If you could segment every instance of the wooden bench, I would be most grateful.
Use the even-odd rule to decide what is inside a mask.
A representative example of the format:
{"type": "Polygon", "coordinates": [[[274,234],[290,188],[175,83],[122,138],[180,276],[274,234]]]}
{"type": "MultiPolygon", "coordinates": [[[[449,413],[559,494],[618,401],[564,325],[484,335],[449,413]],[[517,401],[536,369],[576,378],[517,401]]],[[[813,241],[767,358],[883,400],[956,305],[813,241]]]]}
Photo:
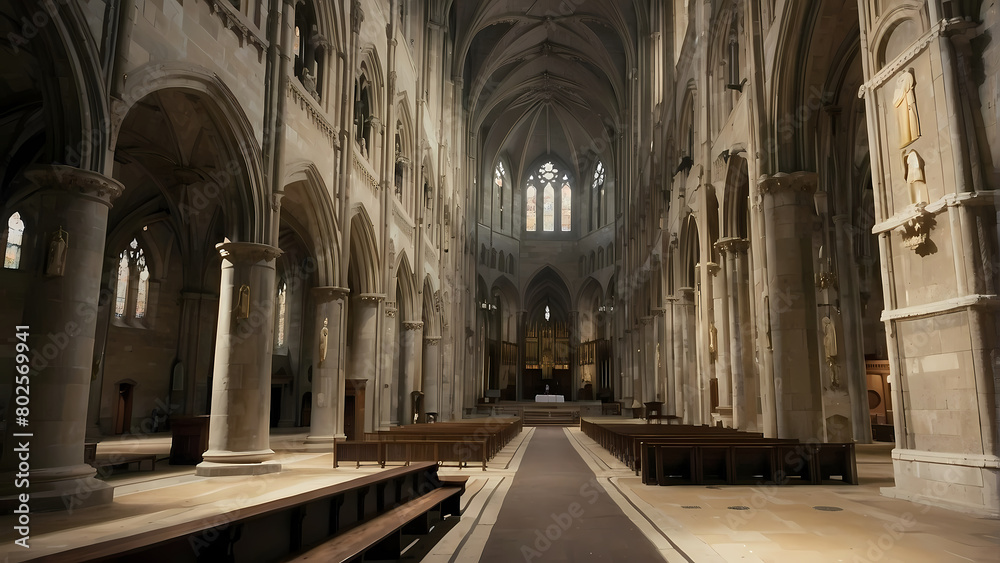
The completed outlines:
{"type": "Polygon", "coordinates": [[[801,443],[795,439],[766,438],[760,433],[745,432],[719,427],[683,425],[657,426],[626,424],[598,424],[583,420],[580,427],[584,432],[641,476],[643,483],[660,485],[753,484],[764,482],[778,484],[823,484],[835,482],[858,484],[854,443],[801,443]]]}
{"type": "Polygon", "coordinates": [[[371,520],[365,522],[301,554],[285,560],[295,562],[310,562],[337,563],[354,560],[374,559],[379,560],[398,560],[402,556],[402,534],[427,534],[431,527],[431,514],[436,512],[441,520],[449,516],[460,516],[460,499],[465,487],[466,478],[459,480],[453,478],[442,481],[443,486],[414,500],[398,506],[371,520]]]}
{"type": "Polygon", "coordinates": [[[336,442],[335,468],[342,462],[355,462],[358,468],[363,463],[372,463],[384,467],[389,463],[401,463],[405,465],[420,461],[432,461],[442,465],[453,462],[460,469],[468,466],[471,461],[481,465],[483,470],[487,469],[488,454],[486,440],[475,441],[459,439],[437,439],[433,437],[420,437],[423,439],[406,439],[414,436],[401,435],[386,437],[380,441],[358,442],[336,442]]]}
{"type": "Polygon", "coordinates": [[[464,481],[437,478],[438,464],[426,462],[390,469],[344,482],[253,505],[242,503],[230,510],[180,523],[143,531],[127,536],[120,531],[95,539],[87,545],[40,557],[35,561],[52,562],[69,562],[98,560],[110,562],[143,561],[169,561],[173,563],[213,563],[219,561],[275,561],[294,556],[377,519],[380,527],[396,529],[396,521],[382,516],[406,514],[411,530],[425,513],[436,511],[458,515],[460,497],[464,489],[464,481]],[[395,511],[416,501],[409,511],[395,511]]]}

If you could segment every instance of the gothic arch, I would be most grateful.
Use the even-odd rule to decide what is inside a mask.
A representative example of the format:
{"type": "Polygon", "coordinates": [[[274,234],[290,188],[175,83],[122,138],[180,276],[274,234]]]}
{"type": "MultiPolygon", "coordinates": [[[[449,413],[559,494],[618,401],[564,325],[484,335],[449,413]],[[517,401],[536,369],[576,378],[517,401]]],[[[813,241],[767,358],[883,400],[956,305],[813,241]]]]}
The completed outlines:
{"type": "Polygon", "coordinates": [[[379,265],[380,261],[373,223],[363,207],[359,207],[351,219],[350,247],[350,261],[349,266],[350,276],[358,283],[357,287],[350,285],[352,292],[357,294],[378,293],[380,285],[378,281],[380,270],[379,265]]]}
{"type": "MultiPolygon", "coordinates": [[[[205,112],[205,116],[222,135],[218,140],[224,153],[237,167],[224,166],[221,172],[231,184],[236,186],[233,202],[227,202],[227,232],[232,240],[250,242],[265,242],[267,238],[270,207],[263,179],[260,150],[253,127],[243,111],[237,98],[223,81],[214,73],[204,68],[181,63],[159,63],[144,66],[133,73],[122,95],[122,103],[116,107],[112,128],[112,142],[117,148],[119,135],[126,116],[141,100],[158,93],[175,91],[196,93],[196,99],[190,102],[199,110],[205,112]]],[[[223,183],[214,178],[201,177],[201,181],[223,183]]]]}
{"type": "MultiPolygon", "coordinates": [[[[304,226],[303,239],[307,241],[316,261],[318,284],[322,286],[337,285],[340,269],[338,263],[341,245],[340,229],[329,190],[314,163],[303,162],[291,165],[286,178],[285,196],[281,200],[282,211],[289,207],[288,216],[295,217],[304,226]]],[[[284,221],[285,214],[281,216],[284,221]]]]}

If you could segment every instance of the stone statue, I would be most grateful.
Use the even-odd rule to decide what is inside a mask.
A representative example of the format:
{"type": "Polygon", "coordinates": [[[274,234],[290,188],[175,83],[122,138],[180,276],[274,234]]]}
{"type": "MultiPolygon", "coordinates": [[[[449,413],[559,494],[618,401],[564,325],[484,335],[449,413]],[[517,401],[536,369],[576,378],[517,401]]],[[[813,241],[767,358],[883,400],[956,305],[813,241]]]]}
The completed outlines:
{"type": "Polygon", "coordinates": [[[909,193],[911,204],[928,203],[929,197],[927,193],[922,159],[916,151],[910,150],[904,154],[905,174],[905,178],[909,188],[909,193]]]}
{"type": "Polygon", "coordinates": [[[238,319],[248,319],[250,310],[250,288],[247,284],[243,284],[239,289],[237,305],[236,310],[238,319]]]}
{"type": "Polygon", "coordinates": [[[303,68],[301,80],[304,88],[309,94],[315,98],[318,98],[318,95],[316,78],[308,68],[303,68]]]}
{"type": "Polygon", "coordinates": [[[717,329],[713,322],[711,323],[709,329],[709,338],[708,342],[710,357],[713,363],[717,357],[718,347],[717,338],[718,340],[717,329]]]}
{"type": "Polygon", "coordinates": [[[835,364],[838,353],[837,347],[836,330],[833,322],[831,318],[827,316],[822,318],[823,332],[823,341],[825,356],[827,363],[831,365],[835,364]]]}
{"type": "Polygon", "coordinates": [[[328,345],[328,337],[329,333],[328,324],[328,318],[324,318],[323,323],[323,327],[320,332],[319,349],[319,364],[321,367],[324,363],[327,355],[328,345]]]}
{"type": "Polygon", "coordinates": [[[899,144],[900,148],[907,146],[920,136],[919,125],[915,101],[914,86],[914,78],[911,71],[907,70],[897,79],[893,100],[899,132],[899,144]]]}
{"type": "Polygon", "coordinates": [[[61,227],[53,236],[49,246],[46,265],[46,275],[51,276],[60,276],[64,275],[67,248],[68,244],[65,237],[69,236],[61,227]]]}

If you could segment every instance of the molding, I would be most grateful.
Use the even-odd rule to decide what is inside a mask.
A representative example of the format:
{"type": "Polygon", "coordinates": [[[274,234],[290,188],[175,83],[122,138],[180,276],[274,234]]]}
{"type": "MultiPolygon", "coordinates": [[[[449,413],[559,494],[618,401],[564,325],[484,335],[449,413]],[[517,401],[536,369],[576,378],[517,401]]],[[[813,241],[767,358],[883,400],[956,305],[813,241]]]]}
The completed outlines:
{"type": "Polygon", "coordinates": [[[973,294],[931,303],[896,309],[884,309],[881,316],[881,321],[905,320],[914,319],[947,313],[957,312],[970,307],[993,308],[1000,309],[1000,297],[995,295],[973,294]]]}
{"type": "Polygon", "coordinates": [[[749,240],[735,237],[721,239],[714,244],[715,248],[721,252],[726,253],[745,253],[749,247],[749,240]]]}
{"type": "Polygon", "coordinates": [[[909,449],[894,448],[891,453],[892,459],[896,460],[955,465],[978,468],[1000,469],[1000,457],[993,455],[935,452],[909,449]]]}
{"type": "MultiPolygon", "coordinates": [[[[859,88],[858,97],[863,99],[867,92],[881,86],[900,70],[904,66],[911,62],[929,46],[932,41],[942,35],[951,33],[955,31],[960,31],[964,28],[974,27],[974,25],[962,19],[942,20],[937,24],[908,49],[887,64],[859,88]]],[[[884,40],[885,35],[879,39],[884,40]]]]}
{"type": "Polygon", "coordinates": [[[224,0],[207,0],[211,12],[220,18],[225,28],[230,29],[237,35],[243,44],[253,44],[257,49],[260,56],[267,48],[269,44],[263,31],[258,31],[255,25],[251,24],[244,15],[224,0]]]}
{"type": "Polygon", "coordinates": [[[298,83],[297,78],[290,78],[288,82],[288,90],[287,94],[290,99],[298,105],[300,109],[307,113],[314,126],[327,137],[331,147],[340,148],[340,143],[338,142],[339,130],[338,126],[333,125],[326,119],[322,110],[316,103],[311,95],[307,93],[298,83]]]}
{"type": "Polygon", "coordinates": [[[229,242],[227,243],[217,243],[216,247],[223,259],[233,263],[252,264],[263,261],[268,262],[273,261],[283,253],[279,248],[265,244],[245,242],[229,242]]]}
{"type": "Polygon", "coordinates": [[[385,295],[381,294],[371,293],[363,293],[358,295],[358,299],[362,302],[367,303],[378,303],[385,300],[385,295]]]}

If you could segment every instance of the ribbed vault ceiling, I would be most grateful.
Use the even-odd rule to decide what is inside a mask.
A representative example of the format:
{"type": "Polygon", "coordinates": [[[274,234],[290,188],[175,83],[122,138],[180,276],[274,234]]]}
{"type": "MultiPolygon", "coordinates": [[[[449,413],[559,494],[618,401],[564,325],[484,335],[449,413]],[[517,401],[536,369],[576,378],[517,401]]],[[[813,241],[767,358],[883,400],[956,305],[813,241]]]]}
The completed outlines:
{"type": "Polygon", "coordinates": [[[635,47],[641,25],[633,0],[531,0],[525,1],[454,2],[452,16],[458,43],[456,75],[461,75],[473,134],[482,150],[482,162],[488,167],[500,154],[509,159],[513,180],[520,183],[524,168],[542,157],[555,156],[570,166],[573,177],[581,178],[590,162],[581,160],[591,153],[595,139],[606,140],[617,132],[629,105],[628,79],[635,64],[635,47]]]}

